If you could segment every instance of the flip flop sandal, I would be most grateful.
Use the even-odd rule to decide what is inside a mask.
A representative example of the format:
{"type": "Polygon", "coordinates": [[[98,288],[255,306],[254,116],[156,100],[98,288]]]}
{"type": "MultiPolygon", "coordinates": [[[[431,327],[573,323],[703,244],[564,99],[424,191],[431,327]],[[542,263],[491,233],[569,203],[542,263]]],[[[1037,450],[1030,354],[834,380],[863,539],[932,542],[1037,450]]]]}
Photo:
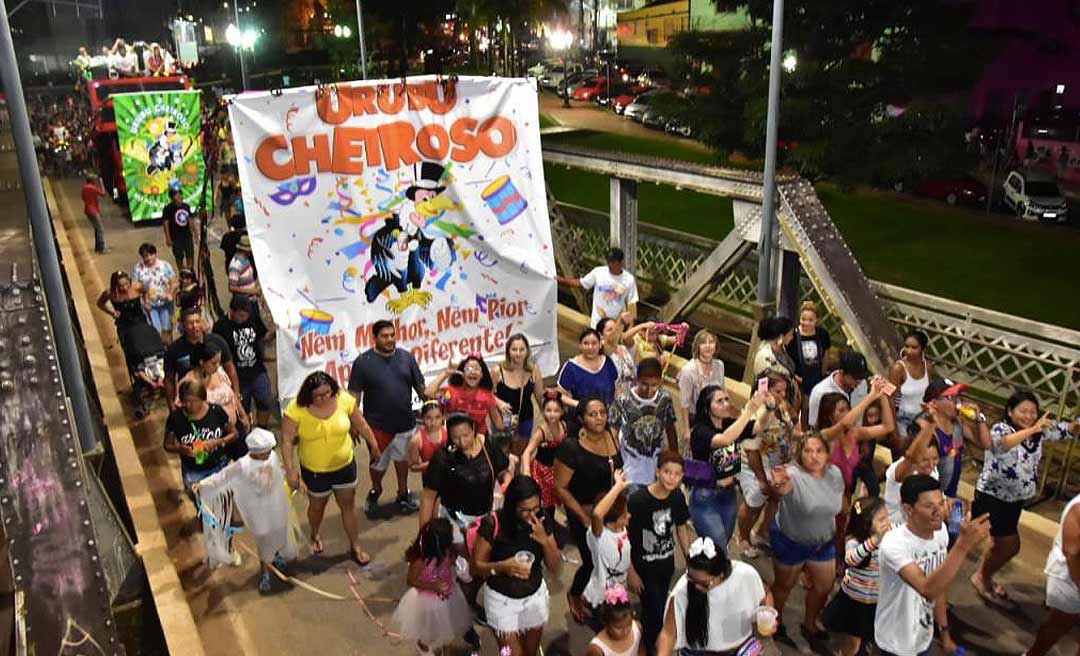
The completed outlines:
{"type": "Polygon", "coordinates": [[[364,568],[371,564],[372,560],[369,554],[365,552],[361,551],[359,556],[355,550],[351,554],[352,559],[359,567],[364,568]]]}
{"type": "Polygon", "coordinates": [[[980,584],[976,583],[976,579],[972,577],[969,582],[975,590],[978,596],[984,601],[991,604],[999,604],[1009,600],[1008,596],[1003,587],[995,583],[993,590],[988,590],[980,584]]]}
{"type": "Polygon", "coordinates": [[[319,536],[315,536],[311,538],[311,548],[313,554],[321,554],[323,551],[323,545],[319,536]]]}

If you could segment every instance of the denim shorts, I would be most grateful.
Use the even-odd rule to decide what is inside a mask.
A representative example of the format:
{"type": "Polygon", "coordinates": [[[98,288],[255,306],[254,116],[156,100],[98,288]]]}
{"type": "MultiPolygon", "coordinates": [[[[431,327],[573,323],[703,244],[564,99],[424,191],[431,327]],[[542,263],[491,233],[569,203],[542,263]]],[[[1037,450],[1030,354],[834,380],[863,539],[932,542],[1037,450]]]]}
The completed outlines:
{"type": "Polygon", "coordinates": [[[173,301],[169,301],[159,306],[154,306],[150,308],[149,313],[150,323],[160,332],[171,332],[174,324],[175,305],[173,301]]]}
{"type": "Polygon", "coordinates": [[[273,410],[274,404],[274,398],[271,389],[269,377],[267,372],[264,371],[252,380],[245,382],[241,382],[241,393],[242,403],[245,409],[250,410],[254,401],[254,406],[257,410],[267,412],[273,410]]]}
{"type": "Polygon", "coordinates": [[[834,562],[836,555],[835,540],[830,540],[824,544],[818,545],[805,545],[792,540],[783,534],[775,522],[770,528],[771,544],[774,556],[783,565],[793,567],[809,562],[834,562]]]}

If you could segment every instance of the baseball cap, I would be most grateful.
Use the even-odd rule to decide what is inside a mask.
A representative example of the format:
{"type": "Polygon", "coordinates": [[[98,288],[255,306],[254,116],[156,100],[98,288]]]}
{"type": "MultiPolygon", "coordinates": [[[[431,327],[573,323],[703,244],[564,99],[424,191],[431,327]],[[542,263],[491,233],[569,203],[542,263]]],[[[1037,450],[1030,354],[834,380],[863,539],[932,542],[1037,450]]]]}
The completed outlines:
{"type": "Polygon", "coordinates": [[[954,397],[966,391],[970,387],[968,384],[956,383],[946,378],[934,378],[929,384],[924,394],[923,401],[929,402],[941,397],[954,397]]]}
{"type": "Polygon", "coordinates": [[[857,379],[864,379],[868,377],[869,373],[867,363],[865,357],[859,352],[849,349],[844,349],[839,356],[839,366],[838,368],[857,379]]]}

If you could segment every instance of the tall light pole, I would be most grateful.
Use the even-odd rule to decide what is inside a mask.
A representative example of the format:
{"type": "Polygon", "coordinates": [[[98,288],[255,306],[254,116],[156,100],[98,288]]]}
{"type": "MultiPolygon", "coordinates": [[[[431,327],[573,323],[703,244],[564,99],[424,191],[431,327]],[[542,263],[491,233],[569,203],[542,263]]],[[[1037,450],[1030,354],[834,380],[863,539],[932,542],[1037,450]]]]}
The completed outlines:
{"type": "Polygon", "coordinates": [[[366,52],[362,14],[361,0],[356,0],[356,10],[358,26],[358,33],[360,53],[360,68],[362,79],[367,80],[366,52]]]}
{"type": "Polygon", "coordinates": [[[248,87],[248,80],[244,60],[242,36],[243,32],[240,24],[238,6],[238,0],[233,0],[234,19],[237,31],[240,36],[239,42],[237,46],[237,50],[240,64],[242,89],[246,91],[248,87]]]}
{"type": "Polygon", "coordinates": [[[776,283],[773,279],[776,242],[776,171],[780,82],[784,71],[782,67],[782,45],[784,0],[773,0],[772,34],[770,58],[766,135],[763,204],[759,242],[759,251],[757,297],[758,304],[765,306],[771,305],[775,292],[776,283]]]}

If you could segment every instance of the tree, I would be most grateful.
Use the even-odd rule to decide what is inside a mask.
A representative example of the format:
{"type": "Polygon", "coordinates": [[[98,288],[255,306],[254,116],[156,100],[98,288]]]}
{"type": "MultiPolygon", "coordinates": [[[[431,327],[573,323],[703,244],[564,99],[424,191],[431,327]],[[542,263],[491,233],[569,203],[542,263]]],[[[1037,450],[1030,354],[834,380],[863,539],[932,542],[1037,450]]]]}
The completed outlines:
{"type": "MultiPolygon", "coordinates": [[[[783,48],[796,54],[796,70],[782,74],[780,130],[784,161],[811,177],[829,175],[858,182],[890,184],[941,172],[962,160],[961,117],[957,91],[970,84],[986,43],[966,29],[972,6],[935,2],[904,3],[893,0],[787,0],[783,48]],[[897,117],[888,107],[908,107],[908,112],[897,117]]],[[[695,128],[714,148],[739,149],[758,156],[763,152],[772,0],[745,0],[752,26],[743,32],[710,34],[683,33],[671,46],[681,54],[692,83],[709,85],[712,93],[693,102],[698,113],[695,128]]],[[[713,0],[720,10],[729,10],[730,0],[713,0]]]]}

